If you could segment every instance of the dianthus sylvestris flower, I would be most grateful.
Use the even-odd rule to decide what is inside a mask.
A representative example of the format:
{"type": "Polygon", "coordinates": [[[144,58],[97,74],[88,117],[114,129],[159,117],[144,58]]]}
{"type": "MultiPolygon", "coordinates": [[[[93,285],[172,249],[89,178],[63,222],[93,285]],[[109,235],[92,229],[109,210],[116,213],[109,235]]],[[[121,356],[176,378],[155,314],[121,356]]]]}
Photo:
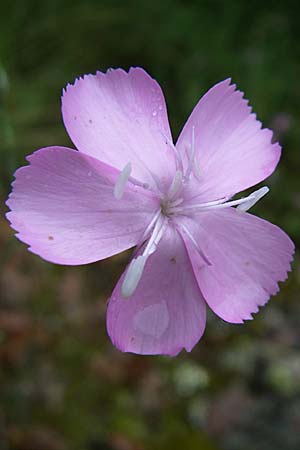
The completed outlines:
{"type": "Polygon", "coordinates": [[[38,150],[28,157],[29,165],[17,170],[12,192],[7,203],[11,211],[7,215],[20,240],[29,245],[32,252],[51,262],[69,265],[87,264],[102,259],[136,246],[132,259],[116,286],[109,301],[107,316],[107,328],[112,341],[120,350],[143,354],[164,354],[175,355],[183,349],[190,351],[202,336],[206,319],[206,304],[225,321],[239,324],[248,319],[278,291],[278,282],[286,279],[294,249],[293,243],[281,229],[247,212],[269,190],[266,186],[245,197],[232,199],[235,194],[262,181],[273,172],[279,160],[281,151],[279,144],[271,144],[271,130],[263,129],[242,94],[227,79],[211,88],[194,108],[175,145],[171,136],[164,97],[159,85],[142,68],[132,68],[128,73],[120,69],[85,76],[66,88],[62,98],[62,113],[65,126],[77,150],[61,147],[49,147],[38,150]]]}

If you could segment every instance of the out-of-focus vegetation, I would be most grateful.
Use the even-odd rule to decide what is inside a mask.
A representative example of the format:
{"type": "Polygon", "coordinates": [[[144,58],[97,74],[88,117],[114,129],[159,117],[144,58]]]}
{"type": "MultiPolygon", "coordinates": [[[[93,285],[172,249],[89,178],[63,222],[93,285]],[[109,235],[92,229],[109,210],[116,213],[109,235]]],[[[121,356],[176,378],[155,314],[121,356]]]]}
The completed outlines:
{"type": "Polygon", "coordinates": [[[279,294],[251,321],[242,326],[229,325],[210,315],[204,337],[191,354],[183,353],[175,359],[163,357],[144,357],[122,354],[113,348],[105,332],[106,301],[128,258],[126,254],[84,267],[58,267],[45,262],[30,253],[17,241],[4,218],[4,204],[14,170],[25,162],[24,157],[35,149],[49,145],[71,145],[62,123],[60,111],[60,90],[79,75],[113,67],[143,66],[160,82],[166,95],[173,132],[176,137],[188,114],[200,96],[215,82],[230,76],[246,94],[264,125],[273,128],[285,150],[278,171],[267,181],[272,191],[256,208],[254,212],[282,226],[298,244],[300,225],[300,14],[296,2],[247,1],[155,0],[150,1],[84,0],[46,1],[15,0],[1,4],[0,25],[0,103],[1,201],[0,242],[1,246],[0,299],[0,450],[222,450],[296,450],[300,448],[300,276],[298,263],[279,294]]]}

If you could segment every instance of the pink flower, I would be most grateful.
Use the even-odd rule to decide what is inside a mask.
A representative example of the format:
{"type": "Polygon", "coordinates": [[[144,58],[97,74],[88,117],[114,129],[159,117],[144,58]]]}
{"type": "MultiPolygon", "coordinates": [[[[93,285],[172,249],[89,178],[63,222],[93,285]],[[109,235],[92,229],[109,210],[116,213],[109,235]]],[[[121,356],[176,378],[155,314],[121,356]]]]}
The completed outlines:
{"type": "Polygon", "coordinates": [[[29,165],[17,170],[12,192],[7,203],[11,210],[7,215],[20,240],[29,245],[32,252],[51,262],[69,265],[87,264],[137,246],[130,263],[114,289],[108,306],[107,329],[113,343],[122,351],[144,354],[177,354],[184,348],[190,352],[204,332],[206,317],[206,304],[225,321],[239,324],[248,319],[278,291],[278,282],[286,279],[294,249],[293,243],[281,229],[247,212],[269,189],[264,187],[243,198],[231,200],[235,194],[262,181],[273,172],[279,160],[281,151],[279,144],[271,144],[272,131],[263,129],[240,92],[227,79],[211,88],[196,106],[184,127],[175,146],[170,131],[164,97],[159,85],[142,68],[132,68],[128,73],[120,69],[85,76],[66,88],[62,98],[62,113],[67,132],[78,150],[61,147],[50,147],[39,150],[28,157],[29,165]]]}

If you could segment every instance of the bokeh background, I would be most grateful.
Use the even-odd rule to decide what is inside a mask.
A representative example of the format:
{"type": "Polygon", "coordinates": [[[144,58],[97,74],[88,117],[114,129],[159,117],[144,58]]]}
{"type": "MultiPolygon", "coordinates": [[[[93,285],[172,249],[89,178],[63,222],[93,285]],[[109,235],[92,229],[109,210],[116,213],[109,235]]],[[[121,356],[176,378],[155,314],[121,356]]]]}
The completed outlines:
{"type": "Polygon", "coordinates": [[[251,321],[242,326],[227,324],[210,314],[205,335],[191,354],[183,353],[174,359],[166,357],[144,357],[121,353],[112,347],[105,330],[106,301],[128,258],[128,253],[84,267],[61,267],[50,264],[29,253],[24,245],[16,240],[5,219],[5,202],[16,167],[25,164],[25,156],[38,148],[53,144],[71,145],[62,123],[60,109],[60,95],[63,87],[80,75],[114,67],[142,66],[160,82],[166,95],[174,137],[178,136],[180,129],[197,100],[214,83],[230,76],[246,94],[264,125],[273,129],[284,150],[279,168],[268,181],[272,192],[252,211],[286,229],[298,246],[300,219],[300,35],[298,1],[253,1],[133,0],[73,0],[57,1],[12,0],[1,3],[0,26],[0,150],[1,154],[0,283],[0,450],[253,450],[298,450],[300,446],[300,275],[298,262],[278,295],[251,321]]]}

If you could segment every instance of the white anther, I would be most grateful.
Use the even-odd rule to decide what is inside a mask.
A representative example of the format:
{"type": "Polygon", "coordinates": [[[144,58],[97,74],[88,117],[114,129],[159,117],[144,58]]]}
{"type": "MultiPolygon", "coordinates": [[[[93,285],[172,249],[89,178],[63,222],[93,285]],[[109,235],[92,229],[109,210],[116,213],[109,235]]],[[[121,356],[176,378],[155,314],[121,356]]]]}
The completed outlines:
{"type": "Polygon", "coordinates": [[[125,191],[126,183],[127,183],[131,173],[132,167],[130,162],[126,164],[126,165],[120,173],[117,179],[114,189],[114,195],[117,200],[119,200],[122,198],[125,191]]]}
{"type": "Polygon", "coordinates": [[[121,288],[121,293],[124,298],[128,298],[132,295],[136,288],[141,278],[147,258],[147,257],[141,255],[136,258],[132,260],[128,268],[123,281],[121,288]]]}
{"type": "Polygon", "coordinates": [[[244,212],[250,209],[255,204],[264,196],[269,192],[269,188],[266,186],[264,186],[251,194],[250,196],[246,197],[244,202],[237,206],[237,209],[244,212]]]}

